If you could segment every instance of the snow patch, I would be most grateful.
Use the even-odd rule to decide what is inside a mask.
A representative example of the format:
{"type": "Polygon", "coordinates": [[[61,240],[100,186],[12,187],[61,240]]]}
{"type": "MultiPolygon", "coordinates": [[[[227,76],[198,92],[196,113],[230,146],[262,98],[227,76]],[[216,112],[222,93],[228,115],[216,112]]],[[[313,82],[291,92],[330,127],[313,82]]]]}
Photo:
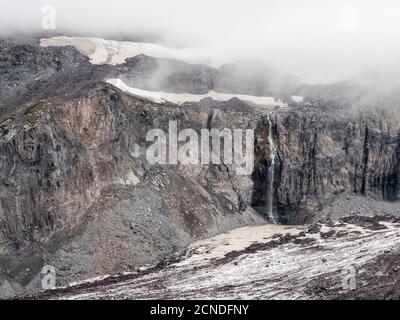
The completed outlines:
{"type": "Polygon", "coordinates": [[[90,37],[73,37],[59,36],[61,37],[42,38],[40,44],[43,47],[54,47],[73,46],[82,54],[89,57],[91,63],[97,65],[108,64],[113,65],[117,65],[125,63],[126,59],[135,57],[140,55],[144,55],[155,58],[165,58],[181,60],[190,63],[200,63],[200,59],[197,58],[192,49],[178,49],[170,48],[160,45],[149,43],[116,41],[90,37]]]}
{"type": "Polygon", "coordinates": [[[211,91],[204,95],[185,93],[173,93],[157,91],[149,91],[131,87],[126,84],[120,79],[108,79],[106,82],[115,86],[123,91],[152,101],[156,103],[171,102],[179,105],[188,102],[198,102],[205,98],[211,98],[214,100],[224,102],[228,101],[233,98],[237,98],[243,101],[262,106],[273,106],[286,107],[287,105],[283,102],[272,97],[266,97],[247,95],[242,94],[222,93],[211,91]]]}

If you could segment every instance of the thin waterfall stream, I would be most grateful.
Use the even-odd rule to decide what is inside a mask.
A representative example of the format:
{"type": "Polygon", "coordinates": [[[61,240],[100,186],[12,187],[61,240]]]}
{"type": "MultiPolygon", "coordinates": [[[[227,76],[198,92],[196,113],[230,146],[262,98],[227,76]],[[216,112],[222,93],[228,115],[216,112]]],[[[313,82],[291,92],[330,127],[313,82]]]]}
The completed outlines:
{"type": "Polygon", "coordinates": [[[268,192],[267,197],[267,202],[268,216],[271,222],[276,224],[277,222],[278,224],[278,219],[276,218],[273,206],[274,196],[274,180],[275,166],[276,152],[276,148],[275,144],[273,140],[272,127],[272,123],[270,117],[270,113],[268,113],[268,121],[269,127],[268,140],[270,148],[270,156],[269,154],[270,161],[270,165],[268,169],[268,176],[269,182],[267,192],[268,192]]]}

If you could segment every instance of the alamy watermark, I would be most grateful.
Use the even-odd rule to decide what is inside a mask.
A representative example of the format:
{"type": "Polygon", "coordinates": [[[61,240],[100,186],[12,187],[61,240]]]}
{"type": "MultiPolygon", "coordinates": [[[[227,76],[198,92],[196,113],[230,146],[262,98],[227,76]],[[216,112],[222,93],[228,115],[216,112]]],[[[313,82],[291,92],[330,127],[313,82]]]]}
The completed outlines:
{"type": "Polygon", "coordinates": [[[341,25],[344,30],[354,30],[357,28],[358,24],[358,20],[355,7],[353,6],[346,6],[342,8],[342,16],[341,25]]]}
{"type": "Polygon", "coordinates": [[[357,271],[355,267],[356,266],[351,265],[343,269],[342,270],[342,275],[341,273],[342,279],[342,286],[343,290],[349,291],[350,290],[356,290],[357,284],[357,271]]]}
{"type": "Polygon", "coordinates": [[[42,272],[41,272],[43,276],[42,281],[42,288],[45,290],[55,289],[56,287],[56,271],[55,267],[50,265],[47,265],[42,268],[42,272]]]}
{"type": "Polygon", "coordinates": [[[44,30],[55,30],[56,28],[56,9],[54,5],[48,4],[44,6],[43,6],[41,11],[42,15],[41,26],[44,30]]]}
{"type": "Polygon", "coordinates": [[[199,165],[218,164],[233,165],[237,175],[248,175],[252,174],[254,167],[254,130],[250,129],[224,129],[220,130],[216,129],[201,129],[200,134],[192,129],[184,129],[178,132],[177,121],[169,121],[169,127],[168,134],[161,129],[153,129],[148,132],[146,138],[146,142],[153,142],[147,149],[146,154],[146,158],[149,164],[168,164],[199,165]],[[220,152],[223,148],[223,153],[220,152]]]}

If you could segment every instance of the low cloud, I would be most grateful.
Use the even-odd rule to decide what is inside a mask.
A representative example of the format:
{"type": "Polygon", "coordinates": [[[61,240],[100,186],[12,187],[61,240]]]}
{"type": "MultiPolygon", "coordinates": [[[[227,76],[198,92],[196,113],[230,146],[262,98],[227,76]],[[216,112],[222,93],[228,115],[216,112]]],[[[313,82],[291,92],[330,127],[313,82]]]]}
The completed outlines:
{"type": "MultiPolygon", "coordinates": [[[[365,74],[382,73],[396,65],[400,56],[400,21],[397,16],[400,11],[400,2],[396,0],[338,0],[332,1],[308,0],[256,0],[246,1],[224,0],[213,1],[209,0],[148,0],[144,1],[134,0],[95,1],[61,0],[44,1],[40,0],[0,0],[0,32],[3,36],[14,33],[43,32],[42,22],[45,16],[43,9],[47,4],[55,8],[56,26],[54,33],[70,33],[84,35],[96,35],[101,37],[155,41],[177,47],[196,47],[217,63],[246,59],[256,59],[261,60],[279,70],[295,75],[307,82],[330,82],[360,77],[365,74]]],[[[389,83],[397,83],[395,74],[389,83]]]]}

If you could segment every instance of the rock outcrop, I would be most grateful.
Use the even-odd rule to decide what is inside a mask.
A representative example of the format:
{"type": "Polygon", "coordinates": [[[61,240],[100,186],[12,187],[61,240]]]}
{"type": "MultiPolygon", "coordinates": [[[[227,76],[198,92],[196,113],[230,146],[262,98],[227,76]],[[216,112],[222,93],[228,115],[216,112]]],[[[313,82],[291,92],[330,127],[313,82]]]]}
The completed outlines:
{"type": "MultiPolygon", "coordinates": [[[[372,110],[362,113],[356,110],[331,109],[327,110],[308,108],[298,108],[287,112],[275,112],[272,118],[273,128],[273,138],[277,147],[278,158],[275,165],[274,204],[282,223],[301,223],[309,221],[326,205],[331,203],[336,195],[348,192],[387,201],[399,201],[399,154],[400,138],[399,113],[395,111],[372,110]]],[[[268,122],[266,116],[258,123],[256,150],[256,168],[253,175],[254,185],[253,206],[262,207],[265,203],[267,170],[270,165],[268,139],[268,122]]]]}

